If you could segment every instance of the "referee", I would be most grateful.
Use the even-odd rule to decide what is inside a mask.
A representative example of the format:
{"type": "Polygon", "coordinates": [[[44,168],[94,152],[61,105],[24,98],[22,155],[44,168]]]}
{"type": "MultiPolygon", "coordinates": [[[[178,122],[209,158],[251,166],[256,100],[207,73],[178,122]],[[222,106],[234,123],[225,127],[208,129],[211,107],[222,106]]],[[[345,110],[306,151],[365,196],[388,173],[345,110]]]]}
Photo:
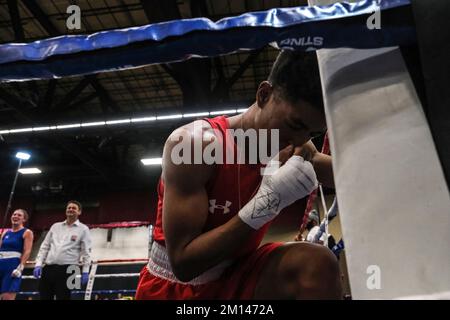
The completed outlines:
{"type": "Polygon", "coordinates": [[[71,266],[78,266],[81,262],[82,268],[82,273],[81,284],[85,285],[88,280],[90,262],[91,246],[91,238],[89,228],[78,220],[82,210],[82,205],[77,201],[72,200],[67,203],[66,210],[66,220],[52,225],[43,242],[37,255],[35,268],[33,273],[36,278],[40,278],[39,286],[40,300],[53,300],[56,295],[56,300],[70,300],[71,296],[71,289],[70,282],[67,281],[69,277],[74,275],[73,270],[67,269],[71,266]]]}

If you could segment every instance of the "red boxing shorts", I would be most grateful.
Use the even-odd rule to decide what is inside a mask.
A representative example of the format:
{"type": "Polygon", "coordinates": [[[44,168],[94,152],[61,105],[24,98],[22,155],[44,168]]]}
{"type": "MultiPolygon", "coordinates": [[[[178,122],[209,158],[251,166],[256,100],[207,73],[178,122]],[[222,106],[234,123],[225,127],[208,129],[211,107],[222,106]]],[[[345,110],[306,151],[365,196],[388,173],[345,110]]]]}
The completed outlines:
{"type": "Polygon", "coordinates": [[[142,269],[139,280],[136,296],[136,300],[187,300],[191,299],[208,300],[229,300],[233,299],[248,300],[253,298],[255,289],[257,285],[259,277],[267,259],[271,252],[283,244],[281,243],[269,243],[262,246],[252,253],[246,256],[237,259],[231,266],[227,267],[219,279],[203,284],[195,285],[178,282],[162,278],[154,275],[150,273],[147,266],[142,269]]]}

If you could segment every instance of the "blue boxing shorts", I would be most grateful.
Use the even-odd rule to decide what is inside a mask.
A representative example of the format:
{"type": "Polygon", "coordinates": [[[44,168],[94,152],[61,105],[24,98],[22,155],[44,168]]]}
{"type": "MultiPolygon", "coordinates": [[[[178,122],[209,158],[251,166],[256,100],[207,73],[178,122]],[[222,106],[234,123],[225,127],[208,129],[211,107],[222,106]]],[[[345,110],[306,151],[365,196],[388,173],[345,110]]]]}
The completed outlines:
{"type": "Polygon", "coordinates": [[[15,292],[19,292],[21,281],[21,277],[19,278],[12,277],[12,273],[17,267],[20,263],[20,258],[7,258],[5,259],[0,259],[0,293],[15,292]]]}

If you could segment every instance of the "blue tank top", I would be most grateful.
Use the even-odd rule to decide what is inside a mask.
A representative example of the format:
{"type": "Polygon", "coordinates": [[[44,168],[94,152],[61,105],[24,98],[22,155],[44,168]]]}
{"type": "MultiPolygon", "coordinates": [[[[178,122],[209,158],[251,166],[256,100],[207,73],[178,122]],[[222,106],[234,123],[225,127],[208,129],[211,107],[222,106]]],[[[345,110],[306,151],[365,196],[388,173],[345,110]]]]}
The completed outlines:
{"type": "Polygon", "coordinates": [[[23,235],[27,228],[22,228],[22,229],[16,232],[12,232],[11,230],[7,231],[5,235],[3,237],[0,249],[0,251],[13,251],[23,253],[23,249],[24,243],[23,235]]]}

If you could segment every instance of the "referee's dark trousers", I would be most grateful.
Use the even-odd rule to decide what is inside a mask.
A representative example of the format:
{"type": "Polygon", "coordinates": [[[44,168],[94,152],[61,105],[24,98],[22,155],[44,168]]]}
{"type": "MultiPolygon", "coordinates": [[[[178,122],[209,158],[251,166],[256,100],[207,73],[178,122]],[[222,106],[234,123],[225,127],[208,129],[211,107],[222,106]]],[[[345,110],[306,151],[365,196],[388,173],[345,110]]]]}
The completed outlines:
{"type": "Polygon", "coordinates": [[[68,272],[67,274],[69,265],[47,265],[43,267],[42,272],[41,278],[39,282],[39,291],[41,300],[54,300],[56,295],[56,300],[71,300],[71,291],[67,282],[68,278],[71,276],[73,277],[74,273],[68,272]]]}

